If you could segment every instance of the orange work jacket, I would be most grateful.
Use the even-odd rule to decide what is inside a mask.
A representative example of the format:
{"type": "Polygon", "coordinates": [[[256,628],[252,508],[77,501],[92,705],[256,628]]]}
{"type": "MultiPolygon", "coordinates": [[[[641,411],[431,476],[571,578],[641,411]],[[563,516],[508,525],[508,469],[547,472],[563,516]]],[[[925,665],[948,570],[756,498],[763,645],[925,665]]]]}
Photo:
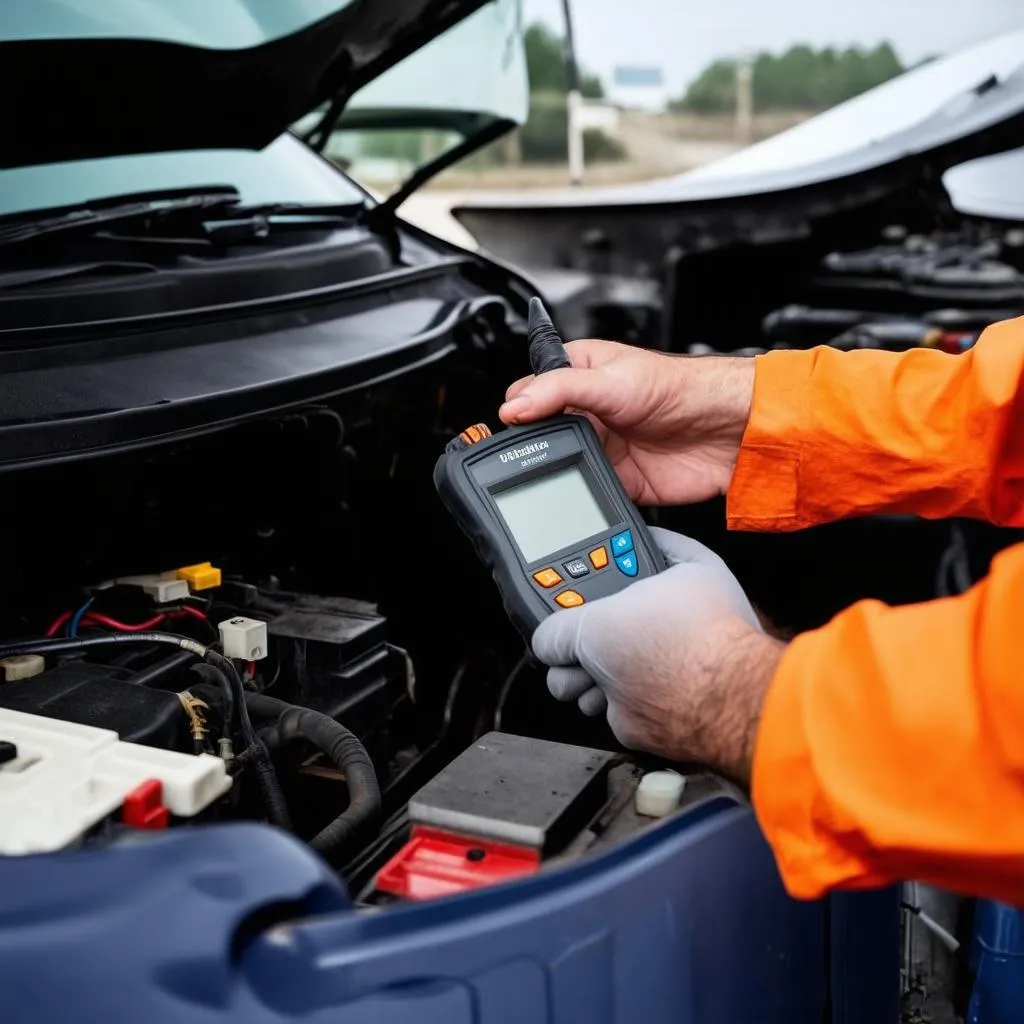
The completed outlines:
{"type": "MultiPolygon", "coordinates": [[[[894,609],[872,600],[855,604],[822,628],[800,636],[787,648],[768,690],[755,748],[752,789],[755,810],[791,894],[812,899],[833,888],[866,888],[909,879],[1024,906],[1024,543],[997,555],[987,578],[962,595],[894,609]]],[[[752,412],[727,498],[731,529],[789,531],[855,515],[888,512],[928,517],[972,517],[1003,525],[1024,526],[1024,323],[1024,317],[988,328],[973,349],[958,356],[924,349],[898,354],[870,351],[784,351],[757,357],[752,412]]]]}

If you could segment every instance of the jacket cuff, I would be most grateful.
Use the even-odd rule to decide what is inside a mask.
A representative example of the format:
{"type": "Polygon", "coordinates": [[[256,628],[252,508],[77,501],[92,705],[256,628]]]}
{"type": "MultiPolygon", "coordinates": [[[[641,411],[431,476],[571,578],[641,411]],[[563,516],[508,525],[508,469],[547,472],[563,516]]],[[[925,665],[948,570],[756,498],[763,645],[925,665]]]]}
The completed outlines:
{"type": "Polygon", "coordinates": [[[793,898],[805,900],[819,899],[835,888],[858,889],[886,884],[887,880],[873,872],[870,865],[847,847],[822,822],[823,793],[807,723],[817,692],[827,686],[828,662],[835,652],[829,646],[829,626],[797,637],[784,652],[766,694],[755,744],[752,771],[751,796],[758,823],[771,847],[786,890],[793,898]]]}
{"type": "Polygon", "coordinates": [[[771,352],[756,358],[752,408],[727,496],[727,520],[729,529],[755,531],[792,531],[811,525],[801,514],[800,501],[801,449],[811,440],[814,426],[810,403],[811,383],[815,354],[812,350],[771,352]]]}

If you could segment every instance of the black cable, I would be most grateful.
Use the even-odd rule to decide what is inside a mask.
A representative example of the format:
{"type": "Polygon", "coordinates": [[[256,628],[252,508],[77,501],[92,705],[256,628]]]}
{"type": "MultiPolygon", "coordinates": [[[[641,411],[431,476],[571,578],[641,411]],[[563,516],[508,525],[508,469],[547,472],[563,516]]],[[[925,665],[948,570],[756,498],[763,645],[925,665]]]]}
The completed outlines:
{"type": "Polygon", "coordinates": [[[571,365],[563,341],[542,302],[538,297],[532,297],[529,306],[528,333],[529,355],[532,370],[537,375],[559,368],[565,368],[571,365]]]}
{"type": "Polygon", "coordinates": [[[251,750],[254,767],[270,822],[283,830],[293,831],[287,804],[267,748],[256,735],[246,702],[246,692],[240,675],[232,660],[219,653],[207,648],[205,661],[225,674],[234,693],[234,698],[242,734],[246,742],[246,749],[251,750]]]}
{"type": "Polygon", "coordinates": [[[244,737],[246,746],[251,746],[258,742],[244,699],[244,686],[240,675],[234,663],[228,658],[216,651],[208,650],[206,659],[208,665],[223,674],[228,683],[228,688],[232,695],[237,706],[237,714],[239,729],[244,737]]]}
{"type": "Polygon", "coordinates": [[[506,678],[499,693],[496,703],[493,726],[496,732],[502,730],[504,708],[512,689],[521,673],[529,666],[531,658],[530,651],[526,651],[519,660],[506,678]]]}
{"type": "Polygon", "coordinates": [[[214,685],[220,689],[222,700],[222,715],[224,726],[224,736],[230,737],[236,724],[239,724],[237,703],[234,690],[228,677],[218,666],[204,662],[193,667],[192,671],[206,683],[214,685]]]}
{"type": "Polygon", "coordinates": [[[936,576],[936,591],[939,597],[946,597],[966,592],[973,584],[967,540],[962,528],[954,521],[950,526],[950,541],[941,556],[936,576]]]}
{"type": "Polygon", "coordinates": [[[128,679],[132,684],[140,686],[148,686],[163,679],[167,675],[187,664],[193,657],[193,653],[186,651],[179,651],[145,669],[133,673],[128,679]]]}
{"type": "Polygon", "coordinates": [[[154,643],[172,646],[189,651],[197,657],[205,661],[208,649],[202,644],[190,638],[163,632],[144,632],[126,634],[118,633],[85,637],[63,638],[37,638],[3,644],[0,648],[0,658],[23,653],[33,653],[44,654],[83,650],[93,647],[114,645],[128,643],[154,643]]]}
{"type": "Polygon", "coordinates": [[[329,716],[308,708],[299,707],[266,695],[248,693],[244,701],[259,715],[276,718],[275,731],[278,743],[286,743],[298,738],[306,739],[314,745],[344,774],[349,794],[349,803],[347,809],[321,830],[309,843],[312,848],[327,858],[332,858],[342,852],[347,842],[365,825],[379,814],[381,807],[381,794],[373,764],[365,748],[356,736],[329,716]]]}

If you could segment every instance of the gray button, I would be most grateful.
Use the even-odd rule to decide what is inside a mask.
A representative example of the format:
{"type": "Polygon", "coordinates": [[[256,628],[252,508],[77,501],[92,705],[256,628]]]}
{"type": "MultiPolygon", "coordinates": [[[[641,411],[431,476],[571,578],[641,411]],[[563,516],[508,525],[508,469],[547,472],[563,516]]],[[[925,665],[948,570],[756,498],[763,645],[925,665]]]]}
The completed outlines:
{"type": "Polygon", "coordinates": [[[589,574],[589,568],[585,562],[581,559],[574,559],[564,564],[565,570],[570,577],[575,578],[579,578],[589,574]]]}

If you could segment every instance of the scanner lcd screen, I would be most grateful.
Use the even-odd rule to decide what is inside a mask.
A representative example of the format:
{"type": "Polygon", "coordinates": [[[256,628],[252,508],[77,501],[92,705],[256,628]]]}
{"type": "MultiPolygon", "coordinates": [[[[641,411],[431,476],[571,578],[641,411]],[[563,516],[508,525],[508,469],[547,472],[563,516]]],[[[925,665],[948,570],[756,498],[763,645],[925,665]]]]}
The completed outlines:
{"type": "Polygon", "coordinates": [[[579,467],[570,466],[493,494],[493,498],[525,561],[532,563],[605,530],[611,525],[579,467]]]}

